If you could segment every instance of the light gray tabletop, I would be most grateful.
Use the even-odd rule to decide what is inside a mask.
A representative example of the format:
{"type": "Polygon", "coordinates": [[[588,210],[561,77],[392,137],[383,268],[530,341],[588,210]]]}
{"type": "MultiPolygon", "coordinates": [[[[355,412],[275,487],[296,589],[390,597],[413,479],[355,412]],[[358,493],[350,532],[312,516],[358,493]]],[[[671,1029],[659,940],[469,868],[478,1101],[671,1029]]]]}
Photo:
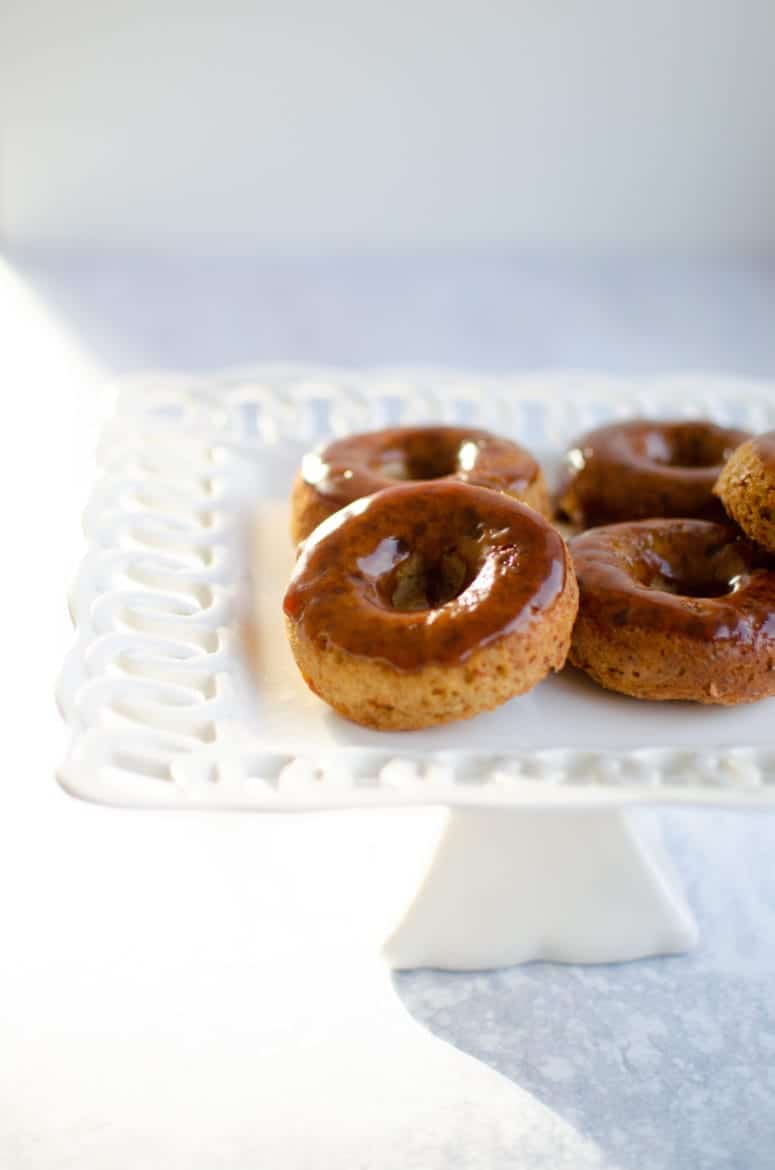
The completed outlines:
{"type": "MultiPolygon", "coordinates": [[[[371,958],[389,913],[398,855],[417,858],[439,824],[436,813],[283,818],[193,817],[109,812],[69,802],[42,771],[18,794],[5,787],[0,825],[0,880],[15,896],[2,903],[6,963],[0,981],[0,1163],[18,1170],[71,1166],[235,1170],[470,1166],[642,1170],[772,1170],[775,1154],[775,819],[764,813],[681,811],[659,817],[702,930],[700,948],[690,956],[595,969],[545,965],[470,975],[416,972],[387,980],[371,958]],[[415,1020],[466,1054],[426,1039],[415,1020]],[[334,851],[341,868],[325,876],[334,851]]],[[[701,370],[775,377],[775,263],[607,261],[493,254],[273,260],[28,255],[13,258],[25,301],[101,374],[154,366],[197,370],[270,358],[361,364],[423,362],[496,370],[580,368],[620,372],[701,370]]],[[[68,402],[51,402],[49,425],[63,427],[82,408],[71,387],[68,402]]]]}
{"type": "Polygon", "coordinates": [[[775,259],[750,261],[563,258],[493,252],[352,256],[335,259],[155,258],[131,253],[106,259],[85,255],[29,254],[18,262],[31,283],[70,325],[91,353],[112,370],[154,366],[200,370],[267,359],[354,365],[431,363],[498,371],[569,368],[624,373],[708,370],[765,377],[775,375],[775,259]]]}

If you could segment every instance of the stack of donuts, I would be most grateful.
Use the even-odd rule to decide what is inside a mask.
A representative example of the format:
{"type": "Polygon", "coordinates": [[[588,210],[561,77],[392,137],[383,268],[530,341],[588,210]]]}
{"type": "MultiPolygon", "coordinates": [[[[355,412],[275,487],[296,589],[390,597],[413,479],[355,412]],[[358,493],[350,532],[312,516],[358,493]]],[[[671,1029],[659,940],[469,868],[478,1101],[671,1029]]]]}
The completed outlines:
{"type": "Polygon", "coordinates": [[[552,502],[541,468],[525,447],[489,432],[467,427],[432,426],[391,428],[336,440],[305,457],[293,488],[291,532],[300,552],[283,603],[290,646],[306,684],[343,716],[363,725],[386,730],[418,729],[470,717],[524,693],[569,661],[605,688],[640,698],[735,704],[775,695],[775,433],[757,438],[702,421],[673,423],[638,420],[603,427],[579,438],[566,453],[562,480],[552,502]],[[573,533],[567,543],[555,521],[573,533]]]}

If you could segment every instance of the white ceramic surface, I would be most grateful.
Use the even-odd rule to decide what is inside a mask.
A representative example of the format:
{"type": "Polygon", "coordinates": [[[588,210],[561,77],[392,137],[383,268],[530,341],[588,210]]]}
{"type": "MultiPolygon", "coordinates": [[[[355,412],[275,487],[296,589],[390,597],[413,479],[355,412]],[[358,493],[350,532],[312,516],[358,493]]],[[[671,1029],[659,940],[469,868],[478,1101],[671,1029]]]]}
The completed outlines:
{"type": "Polygon", "coordinates": [[[695,945],[699,932],[652,825],[648,831],[632,822],[624,812],[609,809],[591,810],[453,810],[429,870],[405,916],[384,946],[385,959],[395,968],[492,969],[540,959],[580,963],[605,963],[687,951],[695,945]]]}

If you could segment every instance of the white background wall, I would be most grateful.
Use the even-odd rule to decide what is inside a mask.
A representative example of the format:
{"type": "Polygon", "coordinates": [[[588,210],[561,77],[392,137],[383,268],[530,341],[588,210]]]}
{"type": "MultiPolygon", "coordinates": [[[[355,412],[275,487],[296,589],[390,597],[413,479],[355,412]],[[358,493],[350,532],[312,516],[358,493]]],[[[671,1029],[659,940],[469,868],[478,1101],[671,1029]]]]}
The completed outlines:
{"type": "Polygon", "coordinates": [[[15,240],[202,249],[498,242],[557,246],[752,247],[775,244],[775,4],[772,0],[426,0],[253,0],[0,0],[0,221],[8,238],[15,240]]]}

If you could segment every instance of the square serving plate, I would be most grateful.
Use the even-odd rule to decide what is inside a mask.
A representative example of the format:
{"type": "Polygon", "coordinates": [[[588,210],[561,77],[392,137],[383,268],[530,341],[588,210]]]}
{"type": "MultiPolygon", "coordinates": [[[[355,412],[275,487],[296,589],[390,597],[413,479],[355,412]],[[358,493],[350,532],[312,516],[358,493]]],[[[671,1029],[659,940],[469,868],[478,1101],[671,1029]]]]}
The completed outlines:
{"type": "Polygon", "coordinates": [[[101,474],[85,513],[86,553],[70,597],[77,638],[62,671],[58,699],[73,736],[59,779],[74,795],[117,805],[293,810],[369,805],[445,804],[452,806],[618,805],[629,801],[767,803],[775,798],[775,754],[772,701],[727,710],[680,703],[644,703],[604,692],[571,668],[490,714],[426,732],[380,733],[347,723],[305,688],[285,642],[280,603],[293,558],[288,532],[287,497],[302,452],[331,435],[404,422],[457,421],[488,427],[529,445],[552,475],[564,446],[582,431],[606,420],[637,415],[708,418],[757,430],[775,429],[775,391],[768,385],[733,379],[679,378],[633,381],[587,376],[481,377],[444,370],[358,372],[270,366],[209,377],[147,376],[125,382],[98,452],[101,474]],[[247,670],[240,633],[247,606],[255,618],[258,650],[255,678],[247,670]]]}

